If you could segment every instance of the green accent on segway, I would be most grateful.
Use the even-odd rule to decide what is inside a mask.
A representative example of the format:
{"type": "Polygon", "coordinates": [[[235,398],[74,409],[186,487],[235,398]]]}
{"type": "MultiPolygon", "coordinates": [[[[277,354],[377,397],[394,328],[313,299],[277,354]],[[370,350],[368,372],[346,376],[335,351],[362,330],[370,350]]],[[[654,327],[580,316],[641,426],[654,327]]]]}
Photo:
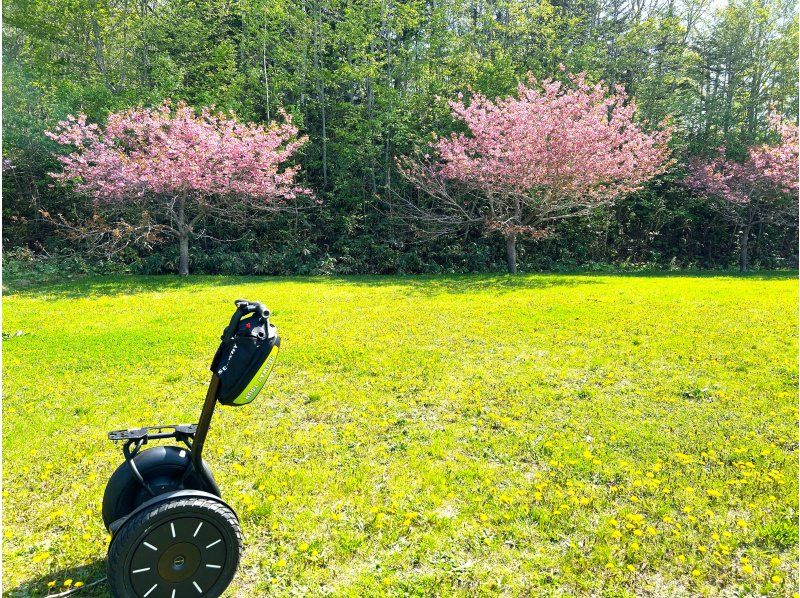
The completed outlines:
{"type": "Polygon", "coordinates": [[[230,404],[239,406],[248,404],[253,401],[260,392],[268,379],[277,357],[279,348],[276,344],[271,350],[266,359],[258,375],[254,377],[246,387],[230,404]]]}

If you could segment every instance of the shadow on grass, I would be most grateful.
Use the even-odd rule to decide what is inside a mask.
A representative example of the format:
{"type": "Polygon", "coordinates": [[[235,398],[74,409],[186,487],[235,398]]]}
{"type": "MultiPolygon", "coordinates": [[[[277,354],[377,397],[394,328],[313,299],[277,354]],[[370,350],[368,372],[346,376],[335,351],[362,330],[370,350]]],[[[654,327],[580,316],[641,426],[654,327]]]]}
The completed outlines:
{"type": "Polygon", "coordinates": [[[24,297],[51,297],[55,299],[127,296],[146,293],[196,289],[200,290],[211,287],[239,287],[268,284],[321,284],[332,286],[376,288],[385,287],[401,288],[408,293],[428,295],[485,292],[499,293],[520,290],[544,289],[559,286],[570,286],[602,283],[597,277],[554,274],[523,274],[519,275],[479,274],[459,275],[425,275],[403,276],[379,275],[351,276],[214,276],[200,275],[183,278],[175,276],[129,276],[89,277],[62,282],[19,286],[10,281],[3,295],[24,297]]]}
{"type": "Polygon", "coordinates": [[[105,560],[97,560],[85,565],[74,567],[67,567],[50,573],[46,575],[23,583],[13,588],[4,590],[3,596],[9,598],[21,598],[44,597],[56,595],[69,589],[62,584],[67,580],[71,579],[73,588],[75,582],[83,582],[84,586],[73,595],[81,598],[94,597],[107,597],[112,596],[105,581],[89,586],[94,582],[104,578],[106,574],[105,560]],[[54,587],[48,587],[48,583],[55,581],[54,587]]]}
{"type": "Polygon", "coordinates": [[[500,293],[521,290],[545,289],[560,286],[603,284],[605,278],[724,278],[763,281],[797,279],[798,271],[765,271],[743,274],[736,271],[651,271],[629,272],[585,272],[577,271],[573,273],[486,274],[430,275],[375,275],[353,276],[245,276],[195,275],[185,278],[172,275],[152,276],[121,275],[88,277],[53,283],[32,284],[28,281],[9,281],[3,295],[64,298],[83,298],[105,296],[121,296],[175,290],[190,290],[195,287],[199,290],[210,287],[232,287],[272,283],[323,284],[335,286],[386,287],[404,287],[411,293],[428,295],[441,294],[488,292],[500,293]]]}
{"type": "Polygon", "coordinates": [[[172,290],[189,289],[196,286],[221,286],[235,283],[225,281],[225,277],[201,276],[184,278],[176,276],[152,276],[114,275],[112,276],[88,276],[58,282],[32,283],[27,280],[4,281],[3,296],[29,296],[33,297],[50,296],[57,298],[87,298],[97,296],[133,295],[151,292],[160,292],[172,290]]]}

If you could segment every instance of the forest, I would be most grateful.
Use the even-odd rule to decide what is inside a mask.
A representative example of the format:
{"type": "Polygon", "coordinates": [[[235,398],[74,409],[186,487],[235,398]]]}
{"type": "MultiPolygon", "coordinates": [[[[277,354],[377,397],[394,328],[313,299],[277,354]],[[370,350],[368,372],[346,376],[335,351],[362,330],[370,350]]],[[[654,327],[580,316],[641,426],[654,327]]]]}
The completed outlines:
{"type": "Polygon", "coordinates": [[[770,114],[795,124],[798,116],[798,26],[795,2],[783,0],[504,0],[11,0],[3,4],[3,247],[7,267],[33,268],[35,264],[107,272],[167,273],[177,271],[178,248],[171,243],[138,243],[101,256],[60,231],[52,214],[75,220],[91,218],[91,205],[47,174],[60,171],[58,143],[43,134],[69,115],[84,113],[91,122],[103,123],[110,113],[138,106],[157,107],[167,99],[198,108],[213,105],[245,122],[268,123],[286,113],[307,141],[292,158],[299,164],[299,183],[312,191],[315,201],[236,222],[201,221],[189,252],[192,272],[235,274],[349,274],[475,272],[505,268],[506,250],[497,233],[471,225],[449,235],[427,235],[409,223],[400,210],[410,201],[432,201],[402,173],[401,158],[427,152],[433,136],[463,131],[447,103],[460,97],[505,98],[531,76],[540,80],[577,72],[612,89],[619,85],[638,105],[635,117],[644,127],[666,122],[671,126],[671,166],[629,195],[577,217],[558,221],[546,236],[521,237],[516,249],[520,270],[567,270],[579,268],[729,268],[742,265],[742,243],[749,254],[744,263],[756,268],[797,267],[797,199],[778,217],[750,218],[747,233],[710,198],[684,183],[692,160],[712,160],[722,148],[730,161],[745,161],[750,147],[775,141],[770,114]]]}

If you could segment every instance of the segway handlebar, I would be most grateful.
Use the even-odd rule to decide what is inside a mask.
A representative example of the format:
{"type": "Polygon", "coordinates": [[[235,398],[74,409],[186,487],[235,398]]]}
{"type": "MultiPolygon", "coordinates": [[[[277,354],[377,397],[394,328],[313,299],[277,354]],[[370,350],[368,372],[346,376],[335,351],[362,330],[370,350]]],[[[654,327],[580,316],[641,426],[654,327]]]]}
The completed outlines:
{"type": "Polygon", "coordinates": [[[270,310],[260,302],[251,302],[240,299],[235,301],[236,309],[228,325],[224,331],[221,340],[230,339],[235,333],[242,318],[250,314],[256,314],[259,318],[268,319],[270,315],[270,310]]]}

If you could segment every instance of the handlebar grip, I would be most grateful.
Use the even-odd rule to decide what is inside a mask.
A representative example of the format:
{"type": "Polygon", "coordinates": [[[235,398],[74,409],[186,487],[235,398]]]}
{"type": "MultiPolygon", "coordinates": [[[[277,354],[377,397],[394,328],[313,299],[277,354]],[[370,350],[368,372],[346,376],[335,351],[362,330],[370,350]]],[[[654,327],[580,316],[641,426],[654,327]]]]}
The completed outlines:
{"type": "Polygon", "coordinates": [[[267,318],[270,314],[270,310],[260,302],[249,302],[249,301],[240,299],[234,302],[238,309],[243,311],[245,315],[250,313],[254,313],[263,318],[267,318]]]}

